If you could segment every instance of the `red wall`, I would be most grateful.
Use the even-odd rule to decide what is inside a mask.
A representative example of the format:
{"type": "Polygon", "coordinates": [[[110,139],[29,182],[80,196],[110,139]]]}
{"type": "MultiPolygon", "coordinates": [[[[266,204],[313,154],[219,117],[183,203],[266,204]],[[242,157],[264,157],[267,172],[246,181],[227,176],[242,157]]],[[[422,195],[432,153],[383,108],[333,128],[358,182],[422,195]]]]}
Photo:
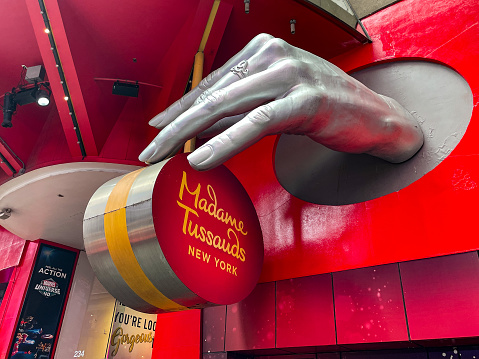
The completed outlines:
{"type": "Polygon", "coordinates": [[[442,0],[403,0],[365,19],[364,24],[374,41],[331,60],[345,70],[350,71],[379,62],[407,58],[421,58],[440,62],[454,69],[466,79],[473,93],[474,108],[470,124],[462,140],[447,158],[428,174],[406,188],[374,200],[350,205],[332,206],[310,204],[295,198],[285,191],[276,180],[270,155],[273,151],[274,139],[268,138],[231,160],[228,165],[245,186],[256,207],[264,233],[265,261],[261,281],[265,282],[290,278],[429,257],[479,249],[475,233],[476,217],[473,204],[479,201],[478,171],[479,163],[477,140],[479,136],[478,114],[479,76],[477,69],[479,26],[477,22],[479,11],[476,1],[468,0],[453,2],[442,0]],[[457,176],[462,178],[461,183],[468,182],[467,186],[458,185],[457,176]],[[254,156],[258,153],[265,153],[264,157],[254,156]]]}
{"type": "Polygon", "coordinates": [[[459,338],[479,336],[479,264],[477,252],[470,252],[443,257],[439,257],[416,261],[400,263],[400,268],[411,339],[422,343],[435,338],[459,338]]]}
{"type": "Polygon", "coordinates": [[[474,252],[364,268],[268,283],[259,284],[249,297],[239,303],[226,306],[226,318],[224,306],[204,309],[203,324],[203,348],[204,358],[208,358],[207,354],[239,351],[249,354],[262,355],[348,351],[375,349],[419,348],[424,347],[469,344],[476,344],[479,336],[479,252],[474,252]]]}
{"type": "Polygon", "coordinates": [[[201,310],[190,310],[188,311],[164,314],[158,316],[153,347],[152,358],[173,359],[179,359],[183,358],[194,359],[199,359],[201,355],[201,310]]]}

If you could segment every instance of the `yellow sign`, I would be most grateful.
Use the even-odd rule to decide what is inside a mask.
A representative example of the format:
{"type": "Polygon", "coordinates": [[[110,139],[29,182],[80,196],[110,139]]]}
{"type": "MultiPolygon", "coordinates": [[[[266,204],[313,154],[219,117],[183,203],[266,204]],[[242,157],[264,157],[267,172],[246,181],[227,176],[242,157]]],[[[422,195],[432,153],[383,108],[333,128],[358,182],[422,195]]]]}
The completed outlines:
{"type": "Polygon", "coordinates": [[[109,343],[108,358],[123,359],[151,358],[152,346],[156,325],[156,314],[149,314],[141,313],[123,305],[122,303],[117,301],[117,304],[113,320],[113,326],[109,343]]]}

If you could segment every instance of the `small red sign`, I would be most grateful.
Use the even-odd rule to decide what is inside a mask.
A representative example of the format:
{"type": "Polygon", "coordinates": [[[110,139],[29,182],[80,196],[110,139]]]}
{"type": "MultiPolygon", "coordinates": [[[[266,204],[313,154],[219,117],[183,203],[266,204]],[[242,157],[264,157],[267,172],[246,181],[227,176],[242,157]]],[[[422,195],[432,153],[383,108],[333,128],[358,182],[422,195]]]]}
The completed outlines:
{"type": "Polygon", "coordinates": [[[226,167],[221,166],[209,171],[199,172],[191,168],[184,154],[176,156],[168,161],[157,177],[152,199],[153,217],[157,238],[167,261],[180,280],[192,291],[207,301],[218,304],[228,304],[235,303],[245,298],[255,286],[261,273],[264,250],[261,229],[254,206],[242,185],[226,167]]]}

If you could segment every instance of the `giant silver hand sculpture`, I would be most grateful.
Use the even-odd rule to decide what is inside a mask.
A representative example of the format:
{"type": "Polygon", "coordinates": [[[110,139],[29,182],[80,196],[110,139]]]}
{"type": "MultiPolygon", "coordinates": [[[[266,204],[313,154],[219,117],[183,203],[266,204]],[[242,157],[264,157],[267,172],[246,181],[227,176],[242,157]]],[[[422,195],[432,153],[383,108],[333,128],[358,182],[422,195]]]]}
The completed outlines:
{"type": "Polygon", "coordinates": [[[406,161],[418,151],[423,143],[423,135],[415,118],[393,99],[377,94],[327,61],[265,33],[255,37],[250,43],[223,66],[209,75],[194,89],[150,121],[150,125],[162,130],[141,155],[140,160],[149,163],[155,163],[163,159],[193,136],[216,136],[188,156],[189,163],[196,169],[206,170],[217,166],[267,135],[283,133],[304,135],[334,150],[351,153],[365,153],[396,163],[406,161]]]}

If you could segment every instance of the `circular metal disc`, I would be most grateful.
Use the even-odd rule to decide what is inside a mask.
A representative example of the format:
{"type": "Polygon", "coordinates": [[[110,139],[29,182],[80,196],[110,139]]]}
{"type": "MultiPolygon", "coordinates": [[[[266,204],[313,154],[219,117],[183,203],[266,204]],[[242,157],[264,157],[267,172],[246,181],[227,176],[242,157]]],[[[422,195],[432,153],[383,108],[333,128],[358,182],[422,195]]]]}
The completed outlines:
{"type": "Polygon", "coordinates": [[[351,74],[357,79],[376,92],[395,99],[407,109],[417,118],[425,137],[424,145],[414,157],[402,164],[393,164],[372,156],[341,153],[328,149],[305,136],[281,135],[277,144],[275,155],[275,171],[280,184],[291,194],[307,202],[328,205],[340,205],[357,203],[380,197],[399,190],[414,182],[433,169],[449,155],[463,137],[471,117],[473,106],[472,92],[463,77],[448,67],[436,63],[415,60],[392,62],[376,65],[351,74]]]}

